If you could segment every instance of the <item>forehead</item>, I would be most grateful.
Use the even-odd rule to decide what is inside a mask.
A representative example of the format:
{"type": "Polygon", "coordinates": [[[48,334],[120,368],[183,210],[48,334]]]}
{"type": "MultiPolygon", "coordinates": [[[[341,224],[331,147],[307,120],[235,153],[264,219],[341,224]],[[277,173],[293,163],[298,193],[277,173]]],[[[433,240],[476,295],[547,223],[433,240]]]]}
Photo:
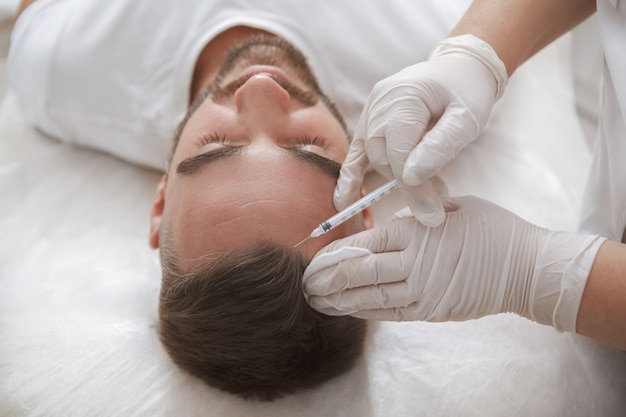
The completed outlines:
{"type": "MultiPolygon", "coordinates": [[[[173,227],[178,254],[184,262],[203,258],[210,254],[216,256],[228,250],[267,240],[284,245],[293,246],[305,237],[321,222],[335,213],[332,201],[332,194],[335,184],[335,177],[313,166],[279,151],[273,152],[257,152],[251,150],[208,166],[196,175],[177,178],[178,186],[169,190],[169,198],[175,199],[175,204],[166,207],[167,215],[173,227]]],[[[309,257],[338,236],[329,233],[321,238],[312,240],[302,247],[309,257]]]]}

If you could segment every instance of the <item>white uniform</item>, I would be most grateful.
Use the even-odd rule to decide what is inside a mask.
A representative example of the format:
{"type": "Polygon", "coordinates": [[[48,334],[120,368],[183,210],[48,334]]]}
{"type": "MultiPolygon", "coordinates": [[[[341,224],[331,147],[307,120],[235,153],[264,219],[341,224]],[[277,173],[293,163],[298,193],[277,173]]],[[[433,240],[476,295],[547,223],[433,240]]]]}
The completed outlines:
{"type": "Polygon", "coordinates": [[[598,17],[605,57],[602,103],[598,136],[597,135],[592,165],[585,192],[582,208],[581,232],[596,233],[613,240],[626,242],[626,80],[626,0],[597,0],[598,17]]]}
{"type": "Polygon", "coordinates": [[[176,127],[187,111],[191,78],[197,56],[210,39],[231,26],[245,25],[266,30],[284,37],[304,52],[315,72],[322,88],[336,103],[350,126],[354,126],[360,115],[362,105],[375,82],[427,57],[433,44],[446,36],[469,4],[469,0],[406,1],[402,0],[369,1],[355,0],[320,1],[256,0],[38,0],[21,15],[14,28],[8,65],[10,84],[29,121],[41,130],[62,141],[97,149],[136,163],[164,170],[176,127]]]}

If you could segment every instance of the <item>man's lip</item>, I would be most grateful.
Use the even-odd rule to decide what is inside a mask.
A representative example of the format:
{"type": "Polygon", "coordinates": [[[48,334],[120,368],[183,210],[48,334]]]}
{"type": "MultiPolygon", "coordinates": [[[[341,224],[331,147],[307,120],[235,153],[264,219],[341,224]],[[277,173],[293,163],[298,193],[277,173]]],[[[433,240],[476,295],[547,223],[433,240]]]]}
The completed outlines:
{"type": "Polygon", "coordinates": [[[249,67],[240,74],[240,78],[241,77],[251,76],[259,74],[269,74],[278,77],[287,81],[289,81],[288,75],[281,69],[277,67],[268,65],[254,65],[249,67]]]}

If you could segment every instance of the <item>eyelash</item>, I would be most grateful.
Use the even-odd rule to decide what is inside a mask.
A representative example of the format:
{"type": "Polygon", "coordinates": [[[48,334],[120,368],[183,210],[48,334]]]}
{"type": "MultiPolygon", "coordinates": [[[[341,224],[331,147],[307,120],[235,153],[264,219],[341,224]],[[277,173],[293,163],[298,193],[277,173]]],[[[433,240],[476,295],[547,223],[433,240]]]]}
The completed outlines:
{"type": "Polygon", "coordinates": [[[327,141],[323,138],[318,136],[313,136],[305,135],[301,137],[298,137],[296,141],[298,145],[302,146],[307,145],[312,145],[317,146],[323,149],[327,149],[328,145],[327,141]]]}
{"type": "Polygon", "coordinates": [[[204,146],[209,144],[214,143],[226,144],[227,145],[232,143],[223,135],[221,136],[216,133],[211,133],[213,134],[206,135],[206,134],[201,136],[199,140],[199,144],[200,146],[204,146]]]}
{"type": "MultiPolygon", "coordinates": [[[[303,135],[305,136],[297,137],[295,141],[298,146],[312,145],[317,146],[323,149],[328,149],[328,144],[326,139],[322,137],[317,136],[303,135]]],[[[199,142],[200,147],[213,143],[217,143],[226,145],[230,145],[231,141],[227,139],[225,135],[220,135],[216,133],[206,134],[200,137],[199,142]]]]}

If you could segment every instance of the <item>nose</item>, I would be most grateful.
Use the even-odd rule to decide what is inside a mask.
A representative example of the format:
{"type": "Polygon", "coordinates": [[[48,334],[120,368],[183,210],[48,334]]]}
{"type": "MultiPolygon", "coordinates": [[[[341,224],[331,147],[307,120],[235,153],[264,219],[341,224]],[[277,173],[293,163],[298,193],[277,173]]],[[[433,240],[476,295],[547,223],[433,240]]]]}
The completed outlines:
{"type": "Polygon", "coordinates": [[[264,119],[288,115],[290,111],[291,98],[288,92],[275,81],[267,74],[260,73],[253,76],[246,81],[234,94],[234,99],[237,110],[241,115],[245,115],[263,120],[264,119]]]}

